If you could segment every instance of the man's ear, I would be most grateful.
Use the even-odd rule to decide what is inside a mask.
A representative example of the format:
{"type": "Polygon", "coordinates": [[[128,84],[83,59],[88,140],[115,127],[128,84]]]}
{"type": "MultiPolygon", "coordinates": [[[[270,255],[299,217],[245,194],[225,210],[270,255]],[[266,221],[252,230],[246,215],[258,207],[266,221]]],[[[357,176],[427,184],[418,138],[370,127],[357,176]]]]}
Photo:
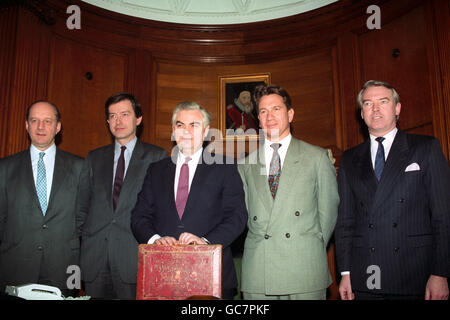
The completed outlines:
{"type": "Polygon", "coordinates": [[[209,132],[210,126],[208,125],[205,129],[204,135],[203,136],[203,140],[207,137],[209,132]]]}
{"type": "Polygon", "coordinates": [[[295,112],[293,108],[292,107],[289,111],[288,109],[288,115],[289,123],[291,123],[293,119],[294,115],[295,112]]]}
{"type": "Polygon", "coordinates": [[[398,117],[400,115],[401,109],[401,104],[402,103],[398,102],[395,107],[395,115],[398,117]]]}

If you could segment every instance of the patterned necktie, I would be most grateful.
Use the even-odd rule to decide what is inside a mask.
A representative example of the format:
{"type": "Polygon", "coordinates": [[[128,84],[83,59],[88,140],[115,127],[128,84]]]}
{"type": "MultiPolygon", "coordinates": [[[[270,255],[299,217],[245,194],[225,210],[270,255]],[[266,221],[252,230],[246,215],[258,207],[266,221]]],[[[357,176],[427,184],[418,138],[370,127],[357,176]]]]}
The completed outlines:
{"type": "Polygon", "coordinates": [[[37,166],[37,172],[36,189],[41,208],[43,215],[47,214],[46,213],[47,207],[47,190],[46,171],[45,164],[43,160],[43,158],[45,154],[45,152],[40,152],[39,154],[39,158],[37,166]]]}
{"type": "Polygon", "coordinates": [[[189,157],[187,157],[181,168],[178,183],[176,199],[176,206],[179,217],[181,219],[183,215],[187,200],[189,191],[189,171],[188,162],[192,159],[189,157]]]}
{"type": "Polygon", "coordinates": [[[279,182],[280,175],[281,171],[281,165],[280,156],[278,152],[278,150],[281,146],[282,145],[278,143],[274,143],[270,145],[274,150],[272,158],[270,163],[269,176],[268,181],[270,190],[273,198],[275,198],[279,182]]]}
{"type": "Polygon", "coordinates": [[[378,137],[375,139],[378,143],[378,149],[376,154],[374,171],[378,181],[381,179],[382,172],[384,168],[385,162],[385,156],[384,147],[382,143],[385,139],[384,137],[378,137]]]}
{"type": "Polygon", "coordinates": [[[125,163],[124,154],[126,147],[127,146],[121,146],[121,153],[118,160],[115,177],[114,181],[113,198],[113,206],[114,210],[116,209],[118,200],[123,182],[125,167],[125,163]]]}

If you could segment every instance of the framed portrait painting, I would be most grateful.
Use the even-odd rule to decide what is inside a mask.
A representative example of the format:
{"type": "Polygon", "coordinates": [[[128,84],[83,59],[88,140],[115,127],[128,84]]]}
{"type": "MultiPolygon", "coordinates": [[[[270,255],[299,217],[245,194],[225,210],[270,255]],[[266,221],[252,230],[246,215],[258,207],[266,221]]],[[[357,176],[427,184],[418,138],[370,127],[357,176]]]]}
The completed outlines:
{"type": "Polygon", "coordinates": [[[255,102],[253,98],[253,92],[255,87],[262,84],[271,84],[271,73],[259,73],[253,74],[226,76],[219,76],[219,114],[218,112],[219,127],[224,139],[258,139],[259,122],[255,102]]]}

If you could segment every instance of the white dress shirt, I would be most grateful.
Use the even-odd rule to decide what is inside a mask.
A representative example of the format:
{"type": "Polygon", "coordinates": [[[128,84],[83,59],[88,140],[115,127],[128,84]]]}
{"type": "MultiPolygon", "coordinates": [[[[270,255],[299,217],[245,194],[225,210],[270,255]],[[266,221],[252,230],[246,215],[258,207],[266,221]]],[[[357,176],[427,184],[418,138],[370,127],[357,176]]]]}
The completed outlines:
{"type": "MultiPolygon", "coordinates": [[[[192,159],[188,162],[189,172],[189,190],[190,190],[194,175],[202,154],[203,154],[203,148],[201,148],[191,156],[188,156],[192,159]]],[[[174,201],[176,201],[177,192],[180,173],[182,165],[185,163],[186,156],[179,151],[177,158],[176,170],[175,174],[174,185],[174,201]]],[[[157,239],[161,238],[160,234],[155,234],[149,239],[148,244],[153,244],[157,239]]],[[[203,240],[207,241],[206,239],[203,240]]]]}
{"type": "MultiPolygon", "coordinates": [[[[382,142],[384,148],[385,160],[387,160],[390,150],[398,129],[396,127],[391,131],[382,137],[386,138],[382,142]]],[[[375,167],[375,162],[376,154],[378,149],[379,143],[375,140],[377,137],[370,134],[371,150],[371,157],[373,168],[375,167]]]]}
{"type": "Polygon", "coordinates": [[[54,168],[56,151],[56,145],[54,144],[47,149],[43,151],[38,149],[33,145],[31,144],[30,148],[30,152],[34,182],[36,186],[37,174],[37,167],[39,159],[39,152],[45,152],[43,159],[45,166],[46,171],[47,203],[49,203],[50,194],[52,185],[54,168]]]}
{"type": "MultiPolygon", "coordinates": [[[[189,172],[189,189],[187,190],[190,190],[194,175],[201,156],[203,152],[203,148],[200,148],[198,151],[193,154],[194,155],[188,156],[192,159],[188,162],[189,172]]],[[[180,152],[178,154],[176,168],[174,183],[174,199],[176,200],[177,195],[179,178],[182,165],[184,164],[187,157],[180,152]]]]}
{"type": "MultiPolygon", "coordinates": [[[[287,151],[292,138],[292,134],[290,134],[278,142],[275,142],[281,144],[280,149],[279,147],[278,152],[280,156],[281,170],[282,170],[285,158],[286,158],[287,151]]],[[[267,139],[264,142],[264,151],[266,167],[266,175],[269,176],[270,167],[270,163],[272,159],[274,150],[270,145],[274,143],[267,139]]]]}

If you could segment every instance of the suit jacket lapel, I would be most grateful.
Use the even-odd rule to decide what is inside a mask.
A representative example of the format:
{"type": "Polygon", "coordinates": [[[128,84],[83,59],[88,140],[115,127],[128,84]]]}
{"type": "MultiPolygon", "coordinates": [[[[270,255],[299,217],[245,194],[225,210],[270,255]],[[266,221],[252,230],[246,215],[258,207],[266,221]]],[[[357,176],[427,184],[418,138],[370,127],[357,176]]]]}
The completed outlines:
{"type": "Polygon", "coordinates": [[[251,173],[254,179],[254,187],[259,195],[262,203],[263,203],[268,213],[272,211],[273,203],[272,195],[271,195],[269,187],[265,161],[264,147],[262,144],[259,149],[254,153],[257,158],[252,163],[256,162],[256,164],[250,166],[251,173]]]}
{"type": "MultiPolygon", "coordinates": [[[[119,207],[124,200],[124,199],[128,199],[132,190],[135,180],[141,173],[142,167],[145,163],[142,158],[144,154],[144,150],[141,142],[138,139],[133,151],[127,170],[126,174],[120,193],[118,203],[119,207]]],[[[111,189],[112,187],[112,180],[111,182],[111,189]]],[[[144,176],[146,171],[143,172],[144,176]]],[[[116,212],[120,212],[118,209],[116,212]]],[[[129,200],[132,201],[132,199],[129,200]]]]}
{"type": "Polygon", "coordinates": [[[269,223],[270,226],[275,218],[283,213],[284,204],[292,202],[289,189],[293,186],[295,181],[302,172],[301,164],[304,154],[302,150],[300,141],[299,141],[292,137],[283,163],[278,187],[276,196],[274,200],[272,200],[272,196],[269,189],[267,179],[265,184],[268,191],[268,196],[266,195],[266,199],[270,200],[272,205],[270,212],[269,223]],[[276,215],[272,214],[277,211],[276,215]]]}
{"type": "Polygon", "coordinates": [[[289,190],[292,186],[297,176],[302,173],[301,163],[304,156],[304,153],[301,147],[301,142],[293,137],[292,138],[288,148],[284,162],[282,167],[278,189],[277,194],[275,201],[280,201],[282,202],[286,200],[285,197],[289,197],[289,190]]]}
{"type": "MultiPolygon", "coordinates": [[[[22,164],[19,166],[23,168],[22,175],[23,173],[23,178],[24,183],[23,184],[24,188],[26,188],[26,192],[21,194],[24,198],[22,199],[27,199],[27,193],[29,194],[31,201],[33,205],[40,209],[40,205],[36,190],[31,161],[31,157],[29,149],[23,154],[22,160],[22,164]]],[[[40,213],[42,216],[42,211],[40,213]]]]}
{"type": "Polygon", "coordinates": [[[114,144],[110,144],[103,154],[102,165],[102,173],[103,184],[105,191],[107,201],[110,205],[110,210],[113,210],[112,199],[113,182],[114,172],[114,144]]]}
{"type": "Polygon", "coordinates": [[[201,197],[202,187],[205,183],[209,171],[214,165],[209,165],[205,163],[201,158],[197,166],[191,185],[189,191],[188,197],[182,219],[184,219],[186,215],[190,212],[195,208],[195,204],[201,197]]]}
{"type": "Polygon", "coordinates": [[[390,194],[393,187],[399,176],[405,168],[407,163],[409,151],[405,132],[399,130],[397,133],[390,150],[388,156],[381,178],[379,182],[373,205],[373,210],[383,203],[384,199],[390,194]]]}
{"type": "Polygon", "coordinates": [[[60,149],[56,149],[54,169],[53,174],[53,178],[51,190],[49,200],[47,212],[45,216],[47,218],[57,213],[53,209],[52,211],[53,203],[57,200],[55,200],[57,195],[63,184],[68,171],[65,167],[65,161],[59,150],[60,149]]]}
{"type": "MultiPolygon", "coordinates": [[[[169,206],[169,211],[174,213],[178,219],[179,218],[178,213],[176,207],[174,190],[174,186],[176,169],[176,156],[174,159],[173,155],[170,160],[167,160],[167,166],[163,173],[161,171],[161,177],[162,189],[167,191],[164,193],[167,194],[167,199],[169,206]],[[175,163],[174,161],[175,158],[175,163]]],[[[185,210],[186,212],[186,207],[185,210]]]]}
{"type": "Polygon", "coordinates": [[[371,157],[370,143],[370,139],[367,139],[362,145],[356,153],[355,151],[355,155],[353,159],[353,165],[357,171],[358,179],[357,180],[362,182],[364,187],[366,188],[369,194],[375,194],[377,187],[377,180],[373,168],[371,157]]]}
{"type": "Polygon", "coordinates": [[[200,157],[190,188],[186,205],[182,218],[183,220],[187,214],[188,216],[190,212],[195,210],[195,206],[196,204],[202,196],[202,189],[206,182],[209,174],[214,168],[216,164],[208,164],[203,157],[205,151],[204,149],[201,157],[200,157]]]}

